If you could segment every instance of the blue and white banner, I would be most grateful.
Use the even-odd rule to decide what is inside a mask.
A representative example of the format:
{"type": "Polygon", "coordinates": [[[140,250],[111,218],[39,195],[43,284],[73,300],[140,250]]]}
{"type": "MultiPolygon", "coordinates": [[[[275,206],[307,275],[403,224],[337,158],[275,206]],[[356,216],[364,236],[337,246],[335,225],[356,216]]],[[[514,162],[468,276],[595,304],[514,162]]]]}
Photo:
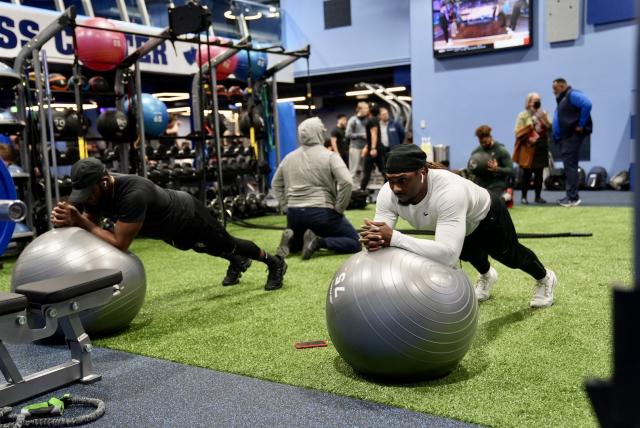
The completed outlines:
{"type": "MultiPolygon", "coordinates": [[[[0,58],[15,58],[23,46],[44,28],[53,22],[60,16],[61,12],[23,6],[6,3],[0,3],[0,58]]],[[[190,75],[197,72],[196,60],[197,48],[194,44],[176,41],[174,45],[169,41],[165,41],[148,54],[140,59],[141,71],[168,74],[190,75]]],[[[66,28],[44,45],[49,62],[72,64],[74,59],[71,28],[66,28]]],[[[127,41],[129,54],[149,40],[153,36],[161,33],[163,29],[118,21],[112,20],[118,30],[145,34],[149,36],[125,34],[127,41]]],[[[293,72],[290,66],[278,74],[278,81],[293,81],[293,72]]],[[[281,56],[269,54],[269,63],[274,64],[280,60],[281,56]]],[[[79,15],[76,19],[77,24],[82,24],[88,17],[79,15]]]]}

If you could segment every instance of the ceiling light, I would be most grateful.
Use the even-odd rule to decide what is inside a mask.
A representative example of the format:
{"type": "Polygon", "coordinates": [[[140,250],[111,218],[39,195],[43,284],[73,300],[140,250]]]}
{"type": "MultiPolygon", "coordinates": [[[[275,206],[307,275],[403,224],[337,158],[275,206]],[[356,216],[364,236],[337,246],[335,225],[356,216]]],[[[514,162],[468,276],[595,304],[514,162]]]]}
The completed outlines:
{"type": "MultiPolygon", "coordinates": [[[[244,15],[244,19],[247,21],[260,19],[263,16],[261,12],[257,12],[256,14],[252,15],[244,15]]],[[[224,17],[228,19],[233,20],[237,19],[237,18],[233,13],[231,10],[226,10],[228,11],[224,12],[224,17]]]]}
{"type": "MultiPolygon", "coordinates": [[[[76,109],[78,104],[72,103],[52,103],[50,107],[56,110],[71,109],[76,109]]],[[[83,104],[82,107],[83,110],[88,110],[97,109],[98,105],[92,102],[92,103],[83,104]]],[[[32,106],[27,108],[27,110],[35,111],[39,111],[39,106],[32,106]]],[[[49,107],[46,104],[45,109],[49,107]]]]}
{"type": "Polygon", "coordinates": [[[373,93],[373,90],[358,90],[354,91],[349,91],[344,94],[347,96],[351,96],[368,95],[373,93]]]}
{"type": "Polygon", "coordinates": [[[294,105],[294,109],[299,110],[306,110],[310,109],[312,110],[316,109],[316,106],[314,105],[309,106],[307,105],[294,105]]]}
{"type": "Polygon", "coordinates": [[[151,94],[156,98],[164,102],[169,102],[182,100],[186,100],[190,98],[190,93],[174,92],[160,92],[162,93],[157,93],[151,94]]]}
{"type": "Polygon", "coordinates": [[[412,97],[410,96],[398,96],[398,99],[404,101],[412,101],[412,97]]]}
{"type": "Polygon", "coordinates": [[[298,97],[281,98],[277,100],[278,103],[293,102],[301,101],[305,101],[306,99],[306,97],[302,96],[296,96],[298,97]]]}
{"type": "Polygon", "coordinates": [[[386,91],[389,92],[402,92],[406,90],[406,87],[404,86],[398,86],[396,87],[392,87],[386,88],[386,91]]]}

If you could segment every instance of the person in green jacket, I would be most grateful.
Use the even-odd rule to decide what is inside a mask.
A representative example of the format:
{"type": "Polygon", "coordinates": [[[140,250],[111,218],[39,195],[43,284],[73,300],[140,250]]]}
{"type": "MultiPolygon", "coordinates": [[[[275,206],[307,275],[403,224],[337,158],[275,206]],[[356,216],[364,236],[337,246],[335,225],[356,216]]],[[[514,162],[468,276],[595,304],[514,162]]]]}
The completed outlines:
{"type": "Polygon", "coordinates": [[[514,173],[513,163],[511,155],[504,145],[494,140],[491,134],[492,129],[487,125],[481,125],[476,129],[475,134],[479,141],[479,146],[472,151],[470,162],[474,162],[475,166],[472,179],[478,185],[485,188],[491,193],[504,200],[503,196],[514,173]]]}

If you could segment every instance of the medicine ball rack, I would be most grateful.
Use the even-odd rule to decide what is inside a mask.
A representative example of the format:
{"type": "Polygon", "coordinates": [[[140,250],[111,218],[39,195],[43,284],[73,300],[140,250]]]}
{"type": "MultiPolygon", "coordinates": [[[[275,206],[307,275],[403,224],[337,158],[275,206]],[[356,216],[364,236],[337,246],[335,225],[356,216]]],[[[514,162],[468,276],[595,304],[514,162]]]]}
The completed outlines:
{"type": "MultiPolygon", "coordinates": [[[[310,46],[296,51],[286,51],[280,46],[259,47],[253,46],[244,16],[240,13],[237,19],[242,37],[238,43],[209,40],[210,15],[207,19],[205,13],[198,29],[187,36],[180,29],[169,27],[155,35],[112,29],[108,31],[148,37],[148,41],[123,60],[116,68],[114,93],[100,95],[114,97],[116,110],[124,112],[124,99],[128,88],[131,95],[130,109],[135,115],[137,140],[117,145],[117,155],[113,148],[91,154],[107,163],[118,161],[117,168],[120,172],[130,173],[131,168],[140,175],[161,181],[166,179],[165,172],[157,167],[159,159],[172,165],[169,177],[173,186],[187,184],[205,204],[213,197],[217,203],[216,212],[224,223],[224,198],[241,189],[236,182],[258,179],[258,190],[266,191],[268,169],[265,164],[268,141],[273,141],[278,163],[281,157],[278,129],[276,74],[300,58],[309,59],[310,46]],[[142,98],[139,60],[165,41],[178,41],[202,45],[215,45],[228,48],[201,66],[191,79],[192,132],[189,136],[177,138],[194,141],[195,145],[190,154],[171,152],[169,159],[158,150],[170,137],[159,137],[159,145],[149,144],[145,135],[143,115],[140,102],[142,98]],[[258,88],[264,92],[269,78],[271,98],[265,109],[273,116],[259,119],[264,122],[266,135],[259,135],[253,115],[249,117],[249,135],[231,137],[232,143],[243,137],[249,137],[253,150],[252,156],[243,146],[241,155],[237,155],[238,145],[231,145],[233,156],[221,143],[218,98],[218,90],[211,90],[209,98],[204,85],[217,88],[216,67],[241,50],[277,54],[287,58],[268,69],[260,79],[253,79],[249,62],[246,108],[252,112],[257,103],[255,93],[258,88]],[[209,135],[205,125],[204,108],[212,109],[213,135],[209,135]],[[185,167],[186,158],[192,164],[185,167]]],[[[77,158],[74,152],[65,156],[52,149],[57,141],[80,141],[75,138],[53,138],[52,108],[37,108],[38,132],[33,125],[20,135],[20,164],[29,175],[26,202],[30,215],[27,219],[28,226],[33,229],[35,219],[34,208],[37,203],[44,206],[41,211],[51,212],[53,206],[70,188],[69,178],[56,176],[57,166],[72,164],[77,158]],[[41,202],[44,189],[44,204],[41,202]]],[[[35,101],[38,106],[51,106],[53,92],[49,86],[46,52],[42,48],[48,41],[67,28],[71,28],[75,47],[75,28],[93,28],[76,22],[76,8],[71,6],[22,47],[15,60],[13,69],[22,79],[16,91],[17,118],[29,124],[36,113],[31,104],[35,101]],[[35,76],[32,88],[29,83],[28,74],[33,69],[35,76]]],[[[73,89],[75,108],[79,118],[83,121],[81,84],[76,84],[73,89]]],[[[84,137],[79,152],[80,159],[89,155],[85,143],[105,139],[84,137]]],[[[81,82],[81,66],[76,55],[73,65],[73,76],[76,82],[81,82]]],[[[41,215],[45,231],[51,228],[49,215],[41,215]]],[[[307,100],[311,105],[311,91],[308,83],[307,100]]],[[[169,9],[170,19],[176,12],[179,8],[169,9]]]]}

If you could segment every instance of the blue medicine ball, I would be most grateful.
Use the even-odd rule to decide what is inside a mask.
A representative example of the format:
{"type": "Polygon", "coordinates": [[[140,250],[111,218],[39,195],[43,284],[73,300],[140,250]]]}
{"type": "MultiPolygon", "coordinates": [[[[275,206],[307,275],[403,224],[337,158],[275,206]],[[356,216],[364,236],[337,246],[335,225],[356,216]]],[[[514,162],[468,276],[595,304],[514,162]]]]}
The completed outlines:
{"type": "Polygon", "coordinates": [[[249,63],[251,66],[251,78],[254,80],[258,79],[264,76],[267,70],[268,62],[268,58],[266,52],[258,52],[252,51],[248,54],[246,50],[238,52],[238,61],[236,69],[234,73],[235,77],[240,80],[245,81],[248,79],[249,71],[249,63]]]}
{"type": "MultiPolygon", "coordinates": [[[[144,118],[144,123],[145,135],[153,137],[156,137],[162,134],[166,129],[169,118],[166,105],[161,101],[147,93],[142,93],[142,107],[144,118]]],[[[124,106],[126,112],[129,108],[129,100],[126,100],[124,106]]]]}

